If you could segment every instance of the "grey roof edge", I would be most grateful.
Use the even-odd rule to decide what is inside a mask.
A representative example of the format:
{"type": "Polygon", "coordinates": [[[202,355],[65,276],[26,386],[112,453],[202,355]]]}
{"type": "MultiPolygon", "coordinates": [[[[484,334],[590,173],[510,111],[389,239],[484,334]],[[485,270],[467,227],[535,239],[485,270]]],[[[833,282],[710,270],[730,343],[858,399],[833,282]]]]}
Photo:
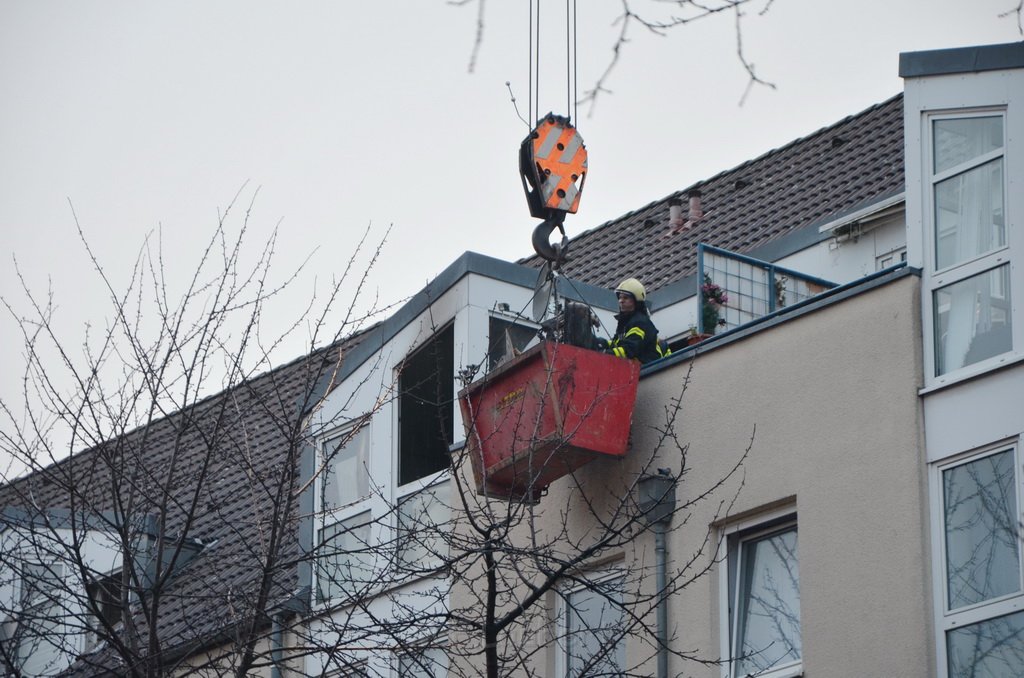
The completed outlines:
{"type": "Polygon", "coordinates": [[[923,77],[940,75],[1020,68],[1024,68],[1024,41],[1019,42],[900,53],[899,58],[899,76],[905,78],[923,77]]]}
{"type": "Polygon", "coordinates": [[[849,222],[868,218],[887,208],[892,207],[904,202],[906,198],[906,189],[893,190],[861,200],[845,209],[820,217],[807,226],[816,228],[825,235],[829,235],[837,227],[849,222]]]}
{"type": "Polygon", "coordinates": [[[678,363],[688,360],[700,353],[741,340],[753,334],[846,300],[901,279],[913,276],[921,277],[921,269],[909,266],[902,262],[894,266],[877,272],[831,289],[793,305],[779,310],[740,326],[716,335],[700,344],[675,351],[669,356],[644,365],[641,370],[641,377],[660,371],[678,363]]]}
{"type": "MultiPolygon", "coordinates": [[[[474,274],[533,290],[537,281],[539,269],[473,252],[466,251],[412,297],[394,313],[376,327],[368,331],[366,338],[345,357],[344,362],[336,377],[337,382],[341,382],[379,351],[404,328],[418,317],[435,301],[467,275],[474,274]]],[[[617,308],[613,291],[560,276],[557,284],[559,293],[565,297],[608,309],[617,308]]]]}
{"type": "MultiPolygon", "coordinates": [[[[0,533],[8,526],[31,528],[42,525],[55,529],[68,529],[79,526],[87,530],[106,532],[115,532],[122,522],[116,513],[111,511],[90,512],[86,511],[74,511],[63,508],[27,508],[19,506],[2,506],[0,510],[0,533]]],[[[155,527],[151,526],[151,521],[147,520],[144,531],[153,535],[155,527]]]]}

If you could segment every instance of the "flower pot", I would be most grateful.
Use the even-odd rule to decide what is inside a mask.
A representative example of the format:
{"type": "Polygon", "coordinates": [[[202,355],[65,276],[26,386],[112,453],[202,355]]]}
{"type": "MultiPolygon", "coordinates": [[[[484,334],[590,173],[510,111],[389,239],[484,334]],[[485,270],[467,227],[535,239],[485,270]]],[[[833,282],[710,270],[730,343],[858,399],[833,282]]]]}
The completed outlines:
{"type": "Polygon", "coordinates": [[[690,335],[686,338],[686,345],[691,346],[695,345],[715,335],[712,334],[703,333],[698,334],[694,334],[690,335]]]}

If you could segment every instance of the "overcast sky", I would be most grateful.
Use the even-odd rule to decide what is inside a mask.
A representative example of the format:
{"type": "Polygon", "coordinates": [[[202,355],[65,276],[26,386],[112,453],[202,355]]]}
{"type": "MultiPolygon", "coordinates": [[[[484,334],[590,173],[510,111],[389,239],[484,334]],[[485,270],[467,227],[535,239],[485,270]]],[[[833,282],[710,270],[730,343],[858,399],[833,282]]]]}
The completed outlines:
{"type": "MultiPolygon", "coordinates": [[[[355,238],[368,226],[394,229],[372,285],[389,302],[410,296],[466,249],[512,260],[529,253],[532,226],[518,176],[517,150],[528,130],[511,105],[505,83],[510,80],[525,116],[528,91],[528,2],[490,0],[475,74],[467,73],[477,19],[475,6],[454,7],[441,0],[377,0],[370,2],[177,1],[173,2],[0,0],[0,294],[20,314],[27,308],[11,263],[15,255],[30,288],[42,293],[52,283],[62,338],[72,347],[81,344],[86,322],[101,325],[111,314],[77,235],[71,204],[91,245],[116,285],[124,281],[145,236],[161,226],[170,274],[187,274],[222,211],[243,186],[243,208],[259,188],[251,218],[252,241],[262,240],[280,223],[278,271],[289,271],[309,255],[308,276],[327,279],[347,261],[355,238]]],[[[734,17],[727,13],[695,23],[661,38],[636,27],[607,86],[614,92],[576,122],[589,150],[590,169],[579,212],[566,220],[572,236],[891,97],[902,89],[897,70],[899,52],[1021,40],[1015,19],[997,16],[1016,4],[1010,0],[776,0],[762,16],[763,2],[746,7],[743,48],[759,74],[778,88],[755,87],[740,108],[747,77],[736,56],[734,17]]],[[[620,0],[578,1],[578,79],[580,91],[591,85],[611,57],[620,0]]],[[[542,0],[541,111],[565,112],[564,1],[542,0]]],[[[0,397],[16,406],[19,398],[12,382],[22,362],[13,322],[6,310],[0,320],[4,380],[0,397]]],[[[280,362],[303,352],[298,342],[283,347],[280,362]]]]}

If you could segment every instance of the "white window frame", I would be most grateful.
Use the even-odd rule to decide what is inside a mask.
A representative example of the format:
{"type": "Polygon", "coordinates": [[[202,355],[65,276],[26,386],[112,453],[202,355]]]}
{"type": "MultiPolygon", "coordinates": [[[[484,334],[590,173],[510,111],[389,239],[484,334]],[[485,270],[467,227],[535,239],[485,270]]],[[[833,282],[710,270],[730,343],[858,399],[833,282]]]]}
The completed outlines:
{"type": "Polygon", "coordinates": [[[1009,180],[1012,169],[1009,161],[1010,151],[1011,122],[1006,105],[929,111],[922,113],[921,126],[923,206],[925,219],[924,236],[922,302],[925,330],[923,358],[925,362],[926,387],[956,382],[1022,358],[1024,323],[1019,312],[1021,297],[1024,293],[1021,273],[1009,266],[1011,328],[1012,344],[1010,351],[938,374],[936,360],[936,336],[938,321],[935,311],[935,296],[938,290],[1010,264],[1016,244],[1013,237],[1010,214],[1013,208],[1009,180]],[[937,268],[937,220],[935,200],[937,185],[946,179],[977,168],[997,158],[1003,158],[1003,215],[1007,239],[1003,246],[942,268],[937,268]],[[934,172],[934,131],[936,121],[979,118],[1000,116],[1004,135],[1002,147],[940,172],[934,172]]]}
{"type": "Polygon", "coordinates": [[[350,514],[341,519],[325,523],[317,530],[315,543],[320,551],[316,557],[317,601],[321,606],[330,607],[349,602],[349,596],[353,594],[365,594],[357,597],[362,598],[372,595],[370,591],[374,586],[372,572],[375,567],[376,554],[372,552],[357,552],[349,563],[368,570],[366,580],[351,579],[352,590],[345,589],[343,584],[339,584],[339,596],[330,596],[329,581],[322,580],[330,564],[327,559],[325,532],[338,526],[346,530],[366,529],[365,539],[368,544],[373,543],[378,526],[374,524],[372,512],[369,507],[363,507],[363,511],[350,514]]]}
{"type": "Polygon", "coordinates": [[[318,462],[323,465],[323,476],[316,485],[317,489],[316,504],[325,516],[333,514],[345,514],[350,506],[366,501],[372,493],[372,478],[370,470],[372,443],[372,431],[371,420],[370,416],[364,416],[333,430],[321,438],[318,446],[318,462]],[[359,436],[365,436],[365,443],[360,448],[364,453],[357,452],[357,465],[362,466],[365,473],[365,487],[362,494],[330,510],[326,505],[324,496],[330,462],[327,457],[334,452],[330,449],[336,443],[350,436],[349,442],[359,442],[359,436]]]}
{"type": "Polygon", "coordinates": [[[931,529],[932,543],[934,619],[936,642],[937,669],[939,678],[948,678],[948,653],[947,634],[951,631],[1018,612],[1024,611],[1024,546],[1018,537],[1018,568],[1019,586],[1017,591],[987,600],[963,606],[954,610],[949,610],[946,552],[946,529],[944,472],[1009,450],[1013,454],[1015,474],[1015,487],[1018,524],[1024,515],[1021,502],[1024,498],[1024,456],[1019,438],[1009,438],[948,458],[931,465],[930,497],[932,521],[931,529]]]}
{"type": "MultiPolygon", "coordinates": [[[[491,321],[496,320],[507,323],[522,329],[529,330],[537,334],[541,328],[539,324],[521,316],[503,311],[489,311],[487,319],[487,357],[483,365],[486,369],[481,372],[488,372],[511,359],[505,354],[493,368],[490,364],[491,358],[491,348],[495,339],[491,334],[491,321]]],[[[539,342],[539,336],[535,336],[518,351],[524,352],[539,342]]]]}
{"type": "Polygon", "coordinates": [[[907,262],[907,248],[905,245],[875,256],[876,264],[875,270],[879,271],[907,262]]]}
{"type": "Polygon", "coordinates": [[[67,637],[65,619],[67,607],[65,592],[59,588],[53,591],[47,592],[38,587],[32,587],[36,592],[36,596],[26,599],[26,590],[29,586],[26,574],[29,568],[34,567],[46,569],[46,577],[64,577],[66,568],[63,563],[42,561],[35,557],[26,554],[19,558],[21,571],[18,579],[17,600],[19,613],[16,621],[20,625],[25,623],[26,615],[47,620],[47,614],[53,614],[55,630],[64,640],[55,643],[47,640],[45,636],[35,637],[31,655],[22,657],[23,645],[30,639],[22,637],[15,648],[15,658],[21,670],[32,659],[39,659],[36,653],[47,652],[51,655],[45,661],[45,667],[57,666],[67,652],[62,642],[73,642],[67,637]]]}
{"type": "MultiPolygon", "coordinates": [[[[399,550],[397,559],[404,564],[403,557],[404,548],[403,539],[403,528],[401,524],[401,509],[403,502],[409,501],[416,495],[426,492],[442,492],[441,501],[446,502],[449,509],[447,520],[452,522],[455,513],[452,503],[452,489],[449,485],[451,476],[449,470],[442,470],[424,478],[419,479],[398,488],[395,505],[395,527],[396,543],[399,550]]],[[[437,569],[443,566],[446,559],[442,556],[430,562],[420,563],[421,577],[430,576],[428,570],[437,569]]]]}
{"type": "MultiPolygon", "coordinates": [[[[618,579],[623,579],[622,591],[625,598],[625,587],[627,571],[620,563],[589,574],[586,584],[579,584],[564,588],[558,594],[558,599],[555,608],[557,619],[557,642],[553,645],[557,648],[556,659],[556,676],[564,677],[568,675],[569,666],[568,625],[568,615],[570,608],[570,597],[575,594],[613,580],[618,579]]],[[[619,642],[624,643],[624,650],[629,650],[625,646],[628,636],[622,636],[619,642]]],[[[626,667],[620,667],[621,671],[626,672],[626,667]]]]}
{"type": "MultiPolygon", "coordinates": [[[[101,634],[105,632],[102,620],[86,605],[86,613],[88,620],[85,644],[85,649],[90,650],[98,647],[101,641],[101,634]]],[[[105,581],[123,577],[123,569],[119,567],[113,570],[103,573],[96,573],[95,578],[95,583],[102,588],[105,581]]],[[[121,611],[120,602],[123,598],[120,589],[122,582],[118,582],[118,596],[117,607],[121,611]]],[[[89,597],[89,585],[86,583],[85,596],[89,597]]],[[[120,622],[114,621],[112,625],[116,627],[120,622]]]]}
{"type": "MultiPolygon", "coordinates": [[[[721,678],[747,678],[735,675],[732,658],[735,621],[730,612],[736,604],[736,600],[730,600],[730,563],[729,559],[730,543],[737,540],[750,541],[766,534],[784,531],[789,528],[795,528],[799,536],[797,509],[793,504],[764,512],[728,524],[721,529],[718,554],[719,606],[719,626],[720,656],[727,659],[721,665],[721,678]]],[[[803,650],[801,650],[801,659],[757,674],[758,678],[791,678],[803,675],[803,650]]],[[[741,589],[737,583],[735,594],[737,600],[741,589]]],[[[803,639],[802,621],[801,623],[801,647],[803,639]]],[[[799,541],[797,562],[799,566],[799,541]]],[[[739,571],[737,562],[737,577],[739,571]]]]}
{"type": "Polygon", "coordinates": [[[394,675],[398,678],[405,678],[402,669],[402,658],[418,655],[424,656],[433,651],[439,652],[444,656],[442,661],[431,659],[432,664],[441,668],[438,672],[431,672],[434,678],[446,678],[450,667],[450,658],[447,651],[448,644],[446,636],[442,634],[431,639],[414,642],[403,649],[397,649],[393,654],[393,665],[394,675]]]}
{"type": "MultiPolygon", "coordinates": [[[[380,512],[373,510],[375,488],[371,471],[373,434],[372,417],[364,415],[332,429],[320,437],[316,446],[317,465],[323,475],[315,484],[314,501],[317,508],[315,526],[314,543],[317,548],[323,548],[324,531],[347,522],[353,524],[369,522],[369,540],[377,539],[380,528],[374,521],[374,515],[380,512]],[[348,435],[357,436],[366,435],[364,465],[366,476],[366,491],[362,496],[332,509],[326,507],[324,494],[328,468],[327,459],[328,451],[334,442],[348,435]]],[[[323,552],[316,555],[315,577],[316,581],[314,604],[322,608],[334,606],[345,601],[345,597],[334,599],[329,594],[328,582],[322,581],[327,565],[323,552]]]]}

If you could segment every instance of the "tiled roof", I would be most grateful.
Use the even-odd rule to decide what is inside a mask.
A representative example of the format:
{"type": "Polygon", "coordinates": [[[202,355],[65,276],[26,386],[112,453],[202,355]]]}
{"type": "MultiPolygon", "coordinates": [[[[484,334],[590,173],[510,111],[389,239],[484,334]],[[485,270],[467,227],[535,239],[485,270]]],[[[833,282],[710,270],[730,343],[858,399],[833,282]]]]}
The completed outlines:
{"type": "MultiPolygon", "coordinates": [[[[28,507],[28,497],[40,509],[108,512],[132,502],[135,514],[156,516],[166,507],[165,535],[173,539],[182,533],[207,545],[175,574],[163,590],[158,620],[162,651],[175,654],[207,646],[212,637],[225,639],[237,625],[251,621],[254,609],[269,611],[293,594],[297,586],[298,518],[299,454],[305,415],[313,404],[320,379],[366,336],[366,331],[237,385],[178,412],[0,488],[0,507],[28,507]],[[267,590],[268,605],[256,605],[265,562],[274,561],[272,583],[267,590]],[[273,547],[270,529],[285,504],[289,510],[279,546],[273,547]]],[[[68,675],[96,675],[123,668],[113,650],[108,647],[81,658],[68,675]]],[[[140,634],[146,634],[145,618],[136,616],[140,634]]],[[[260,626],[270,621],[257,613],[260,626]]]]}
{"type": "MultiPolygon", "coordinates": [[[[696,272],[696,245],[701,242],[744,253],[867,200],[901,191],[904,183],[903,140],[903,98],[901,94],[778,149],[658,200],[573,238],[563,273],[571,278],[610,289],[625,277],[639,277],[651,292],[696,272]],[[689,190],[700,189],[705,219],[690,230],[668,237],[669,201],[681,199],[685,215],[689,190]]],[[[535,255],[519,262],[538,267],[542,261],[535,255]]]]}

